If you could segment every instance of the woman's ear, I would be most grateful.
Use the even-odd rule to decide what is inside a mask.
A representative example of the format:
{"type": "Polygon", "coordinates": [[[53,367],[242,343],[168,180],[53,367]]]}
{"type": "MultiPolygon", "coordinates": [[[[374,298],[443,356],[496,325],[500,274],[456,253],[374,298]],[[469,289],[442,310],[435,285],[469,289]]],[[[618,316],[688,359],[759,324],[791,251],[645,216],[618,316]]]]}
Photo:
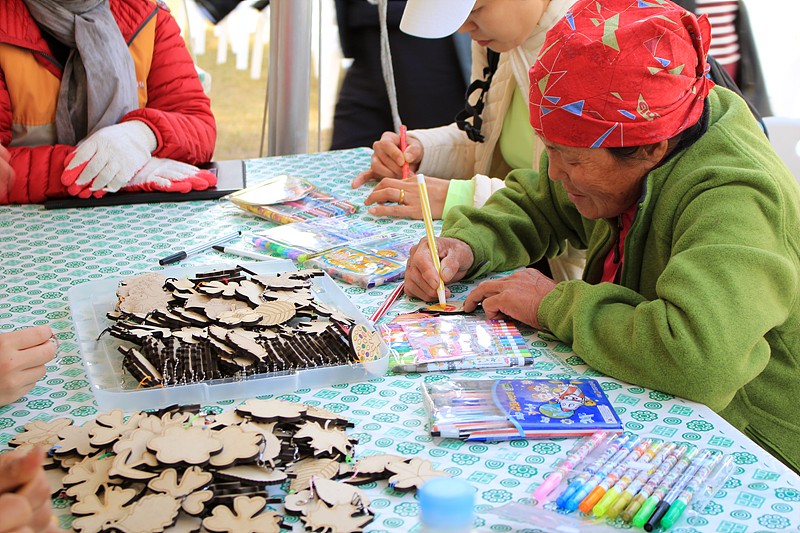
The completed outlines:
{"type": "Polygon", "coordinates": [[[669,151],[669,140],[665,139],[657,143],[648,144],[643,146],[646,160],[656,165],[662,161],[669,151]]]}

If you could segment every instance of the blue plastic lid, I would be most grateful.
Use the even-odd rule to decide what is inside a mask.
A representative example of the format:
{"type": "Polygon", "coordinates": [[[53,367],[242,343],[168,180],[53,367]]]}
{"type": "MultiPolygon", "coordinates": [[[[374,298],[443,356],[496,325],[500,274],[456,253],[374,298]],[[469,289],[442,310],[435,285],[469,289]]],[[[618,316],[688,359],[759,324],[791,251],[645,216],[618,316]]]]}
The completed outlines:
{"type": "Polygon", "coordinates": [[[471,526],[474,520],[474,498],[475,490],[470,484],[463,480],[449,477],[438,477],[426,482],[418,491],[418,496],[421,514],[421,520],[424,525],[435,529],[453,530],[471,526]]]}

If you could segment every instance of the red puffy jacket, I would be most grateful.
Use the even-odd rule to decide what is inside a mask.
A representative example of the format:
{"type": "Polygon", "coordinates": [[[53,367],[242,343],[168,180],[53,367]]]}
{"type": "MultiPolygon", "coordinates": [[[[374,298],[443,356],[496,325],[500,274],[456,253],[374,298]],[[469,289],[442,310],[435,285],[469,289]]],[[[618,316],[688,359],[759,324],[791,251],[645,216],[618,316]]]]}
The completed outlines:
{"type": "MultiPolygon", "coordinates": [[[[0,143],[8,147],[11,156],[10,163],[16,173],[16,180],[9,194],[0,189],[0,204],[15,203],[39,203],[51,198],[69,196],[60,180],[65,158],[74,147],[55,144],[55,113],[62,72],[23,0],[3,0],[0,4],[0,143]]],[[[216,138],[216,128],[208,97],[204,93],[193,64],[177,24],[169,12],[150,0],[110,0],[110,7],[134,60],[139,91],[140,108],[125,115],[120,122],[136,119],[145,122],[155,133],[159,145],[152,156],[179,160],[191,164],[199,164],[211,160],[216,138]]]]}

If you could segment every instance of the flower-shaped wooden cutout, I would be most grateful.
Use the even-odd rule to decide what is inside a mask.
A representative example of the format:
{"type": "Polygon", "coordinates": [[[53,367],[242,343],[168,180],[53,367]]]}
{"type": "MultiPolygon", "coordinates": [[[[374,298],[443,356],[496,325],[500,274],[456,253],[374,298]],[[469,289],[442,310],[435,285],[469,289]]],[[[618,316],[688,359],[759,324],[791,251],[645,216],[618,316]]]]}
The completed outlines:
{"type": "Polygon", "coordinates": [[[205,504],[215,496],[212,490],[201,490],[213,481],[213,475],[200,469],[199,467],[194,466],[185,470],[178,484],[177,479],[177,470],[170,468],[165,470],[157,477],[149,481],[148,487],[154,491],[168,494],[181,502],[181,506],[185,512],[191,515],[200,515],[205,510],[205,504]]]}
{"type": "Polygon", "coordinates": [[[386,469],[394,474],[389,480],[389,486],[395,490],[401,491],[420,488],[425,482],[436,477],[448,476],[452,475],[447,472],[435,470],[431,462],[425,459],[414,458],[406,462],[396,462],[388,464],[386,469]]]}
{"type": "Polygon", "coordinates": [[[279,533],[282,521],[280,516],[273,511],[263,512],[266,502],[265,498],[259,496],[253,497],[239,496],[234,499],[232,512],[227,506],[219,505],[214,508],[211,515],[203,520],[203,526],[210,531],[220,533],[279,533]]]}
{"type": "Polygon", "coordinates": [[[162,434],[149,440],[147,444],[148,448],[155,453],[159,463],[170,465],[176,464],[203,465],[209,462],[211,455],[222,450],[222,441],[214,437],[211,431],[205,430],[201,427],[195,426],[186,427],[180,426],[171,426],[166,428],[162,434]]]}

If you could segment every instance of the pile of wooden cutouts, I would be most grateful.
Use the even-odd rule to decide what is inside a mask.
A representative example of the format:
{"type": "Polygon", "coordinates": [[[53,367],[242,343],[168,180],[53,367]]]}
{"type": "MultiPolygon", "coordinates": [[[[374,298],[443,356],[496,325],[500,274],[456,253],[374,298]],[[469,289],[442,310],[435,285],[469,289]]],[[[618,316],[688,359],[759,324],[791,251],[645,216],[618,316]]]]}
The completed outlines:
{"type": "Polygon", "coordinates": [[[32,421],[25,425],[26,431],[14,437],[9,445],[25,448],[44,446],[49,448],[47,469],[54,494],[72,498],[73,529],[78,532],[158,533],[168,528],[171,533],[207,532],[224,533],[278,533],[284,525],[283,518],[270,504],[284,503],[285,513],[299,515],[307,530],[326,533],[357,533],[374,518],[367,494],[355,485],[386,477],[394,490],[413,490],[430,478],[451,474],[434,470],[430,461],[416,458],[408,460],[392,455],[373,455],[354,461],[354,440],[347,435],[348,419],[327,410],[299,403],[253,399],[221,414],[202,414],[197,407],[168,408],[152,413],[137,412],[127,417],[119,410],[111,411],[82,426],[74,426],[71,419],[60,418],[49,421],[32,421]]]}
{"type": "Polygon", "coordinates": [[[341,312],[315,299],[311,290],[311,277],[324,275],[321,270],[306,270],[270,275],[257,275],[240,266],[235,269],[202,273],[181,279],[167,278],[159,273],[148,273],[122,280],[117,291],[118,303],[114,312],[107,316],[116,323],[106,330],[111,335],[134,343],[140,347],[118,347],[124,355],[123,366],[138,383],[137,388],[184,384],[223,378],[239,378],[256,374],[292,372],[301,369],[352,364],[379,356],[380,339],[378,334],[341,312]]]}

